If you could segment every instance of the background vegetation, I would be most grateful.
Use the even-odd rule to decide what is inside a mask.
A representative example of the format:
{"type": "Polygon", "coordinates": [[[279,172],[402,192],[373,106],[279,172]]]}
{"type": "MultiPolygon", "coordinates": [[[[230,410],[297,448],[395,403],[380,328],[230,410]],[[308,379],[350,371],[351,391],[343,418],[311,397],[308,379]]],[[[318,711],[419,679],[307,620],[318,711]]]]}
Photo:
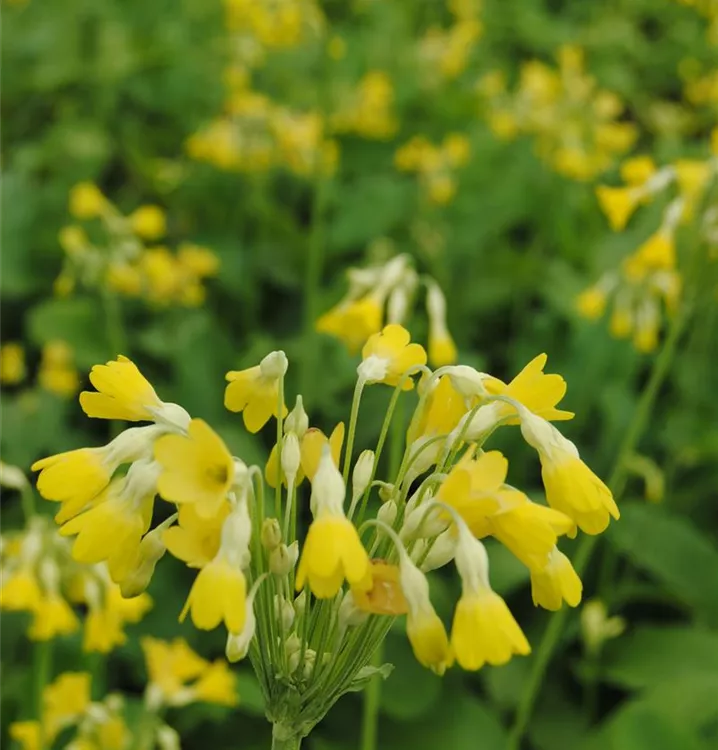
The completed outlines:
{"type": "MultiPolygon", "coordinates": [[[[3,7],[3,156],[2,340],[24,345],[27,377],[2,392],[2,460],[25,470],[40,456],[105,441],[107,426],[84,419],[74,400],[42,386],[43,347],[64,340],[84,386],[89,368],[122,352],[137,361],[162,395],[212,423],[247,463],[262,461],[272,443],[271,433],[250,437],[222,404],[224,372],[253,364],[271,348],[287,350],[291,390],[301,390],[313,423],[328,428],[348,414],[355,361],[336,340],[314,333],[312,322],[346,291],[345,269],[391,247],[412,255],[420,272],[431,273],[447,292],[449,323],[464,362],[506,379],[542,350],[570,385],[566,405],[579,415],[566,429],[596,473],[607,478],[658,354],[641,352],[575,313],[575,296],[639,245],[657,224],[653,206],[640,213],[626,232],[612,234],[593,193],[598,181],[615,184],[621,155],[650,153],[659,165],[681,157],[706,158],[718,107],[716,72],[715,4],[648,0],[586,2],[485,0],[472,13],[478,25],[456,74],[447,77],[437,63],[420,64],[419,45],[431,26],[450,29],[460,22],[460,5],[435,1],[298,3],[300,41],[277,45],[279,21],[271,16],[270,32],[228,30],[225,6],[207,1],[14,0],[3,7]],[[190,242],[212,249],[221,263],[216,277],[207,279],[205,304],[192,307],[121,296],[98,286],[59,297],[52,288],[66,261],[57,234],[68,222],[69,189],[80,181],[94,181],[124,215],[144,204],[159,205],[167,215],[167,246],[190,242]],[[588,179],[577,180],[557,172],[534,130],[501,139],[479,82],[491,71],[504,70],[508,93],[520,87],[520,66],[535,59],[555,68],[558,49],[567,43],[584,49],[586,71],[626,104],[617,119],[636,128],[633,143],[588,179]],[[226,110],[232,87],[227,72],[253,38],[265,53],[251,65],[251,87],[290,112],[317,113],[339,154],[333,174],[297,167],[291,147],[265,168],[225,170],[198,157],[191,138],[226,110]],[[457,190],[450,201],[438,204],[415,175],[395,167],[395,151],[419,133],[437,144],[452,131],[466,135],[471,156],[451,173],[457,190]],[[392,124],[360,119],[349,126],[331,118],[367,72],[384,70],[392,86],[392,124]]],[[[620,521],[598,542],[584,577],[586,600],[597,597],[627,624],[624,633],[592,651],[578,612],[570,612],[555,656],[540,684],[526,748],[706,749],[718,746],[718,452],[716,252],[702,267],[691,313],[639,444],[639,456],[649,457],[649,493],[641,471],[630,471],[620,521]]],[[[417,665],[403,636],[390,636],[385,657],[397,666],[381,693],[379,748],[505,748],[514,713],[525,694],[550,613],[531,607],[525,571],[498,548],[492,551],[492,579],[534,644],[534,655],[473,675],[454,671],[440,679],[417,665]]],[[[190,578],[183,565],[167,563],[152,582],[153,609],[101,668],[107,688],[139,695],[145,680],[138,635],[183,636],[206,658],[223,653],[223,636],[176,623],[190,578]]],[[[169,717],[186,748],[266,748],[268,729],[248,665],[242,667],[236,711],[196,704],[169,717]]],[[[2,613],[2,726],[28,715],[32,657],[25,615],[2,613]]],[[[308,750],[339,750],[358,746],[362,696],[345,696],[307,742],[308,750]]],[[[77,667],[81,649],[79,635],[57,641],[55,670],[77,667]]],[[[511,465],[518,485],[541,487],[529,451],[511,465]]],[[[10,490],[3,494],[3,529],[22,526],[19,497],[10,490]]],[[[378,408],[364,412],[358,442],[377,432],[384,394],[370,393],[378,408]]],[[[323,149],[298,127],[287,132],[305,148],[323,149]]],[[[425,317],[418,313],[408,324],[419,341],[425,335],[425,317]]],[[[694,250],[688,235],[679,244],[679,267],[694,250]]],[[[283,5],[256,0],[256,7],[283,5]]]]}

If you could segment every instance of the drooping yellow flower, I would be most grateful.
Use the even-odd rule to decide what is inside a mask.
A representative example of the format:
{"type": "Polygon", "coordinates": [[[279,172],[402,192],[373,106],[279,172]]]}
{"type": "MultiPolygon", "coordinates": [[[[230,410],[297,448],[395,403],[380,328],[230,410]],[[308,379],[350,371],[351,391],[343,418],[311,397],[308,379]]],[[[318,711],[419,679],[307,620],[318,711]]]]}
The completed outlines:
{"type": "Polygon", "coordinates": [[[673,236],[673,232],[661,229],[653,234],[636,250],[635,257],[638,263],[642,265],[646,270],[656,271],[663,270],[670,270],[676,267],[676,257],[675,240],[673,236]]]}
{"type": "MultiPolygon", "coordinates": [[[[227,409],[234,412],[242,412],[245,426],[252,433],[258,432],[272,416],[279,417],[279,381],[287,371],[287,360],[284,352],[278,351],[269,354],[256,366],[240,371],[231,371],[226,374],[226,378],[229,382],[225,392],[224,404],[227,409]]],[[[289,412],[283,403],[281,407],[283,418],[289,412]]]]}
{"type": "Polygon", "coordinates": [[[83,391],[80,395],[80,404],[87,416],[105,419],[133,421],[151,421],[156,417],[150,409],[160,409],[162,403],[151,385],[144,377],[134,363],[123,355],[119,355],[115,361],[111,361],[103,365],[94,365],[88,377],[98,392],[83,391]]]}
{"type": "Polygon", "coordinates": [[[380,302],[375,295],[370,294],[360,299],[342,303],[323,314],[316,322],[316,331],[329,334],[343,341],[351,354],[357,353],[370,337],[381,330],[382,318],[382,308],[380,302]]]}
{"type": "MultiPolygon", "coordinates": [[[[572,419],[575,413],[554,408],[566,394],[567,386],[563,377],[557,374],[545,374],[543,371],[547,361],[547,355],[542,353],[529,362],[515,378],[507,385],[498,379],[491,377],[485,379],[484,384],[487,392],[493,395],[502,395],[507,396],[522,404],[529,410],[547,420],[556,421],[572,419]]],[[[519,424],[518,416],[508,420],[506,424],[519,424]]],[[[507,403],[505,413],[513,413],[513,408],[507,403]]]]}
{"type": "Polygon", "coordinates": [[[124,629],[125,623],[137,623],[152,606],[152,600],[150,596],[144,593],[132,598],[123,598],[118,585],[111,584],[106,587],[102,602],[91,603],[84,625],[83,650],[87,652],[109,653],[116,647],[124,644],[127,639],[124,629]]]}
{"type": "Polygon", "coordinates": [[[331,598],[337,594],[345,578],[350,584],[367,590],[372,585],[369,557],[361,542],[357,530],[344,514],[345,485],[327,446],[325,447],[312,483],[312,493],[310,502],[313,518],[303,548],[297,572],[296,589],[301,592],[307,582],[313,594],[318,598],[331,598]]]}
{"type": "Polygon", "coordinates": [[[19,744],[22,750],[41,750],[41,744],[42,728],[39,721],[21,721],[12,723],[9,728],[9,732],[10,738],[19,744]]]}
{"type": "Polygon", "coordinates": [[[83,228],[77,225],[69,225],[61,228],[58,234],[58,241],[64,252],[71,257],[81,257],[91,243],[83,228]]]}
{"type": "Polygon", "coordinates": [[[74,364],[74,359],[72,350],[66,342],[61,340],[47,342],[43,348],[38,377],[38,381],[42,388],[47,391],[66,398],[74,395],[79,388],[80,383],[78,374],[74,364]]]}
{"type": "Polygon", "coordinates": [[[41,641],[50,640],[60,635],[70,635],[79,628],[79,621],[72,609],[63,597],[56,592],[49,591],[45,593],[35,605],[33,612],[33,620],[28,631],[29,639],[41,641]]]}
{"type": "Polygon", "coordinates": [[[355,605],[362,611],[375,614],[395,616],[408,613],[408,604],[400,583],[401,572],[398,566],[379,560],[371,560],[371,569],[372,587],[368,590],[355,586],[351,589],[355,605]]]}
{"type": "Polygon", "coordinates": [[[531,649],[520,627],[516,622],[503,599],[492,590],[488,578],[488,557],[482,543],[473,538],[467,528],[462,524],[458,528],[459,538],[456,555],[456,565],[462,580],[462,594],[455,611],[451,634],[451,646],[457,662],[464,670],[478,670],[486,663],[493,665],[506,664],[514,654],[527,655],[531,649]]]}
{"type": "Polygon", "coordinates": [[[222,525],[230,510],[229,503],[224,503],[216,515],[210,518],[200,516],[194,504],[185,504],[179,507],[178,525],[164,531],[163,540],[167,548],[171,554],[193,568],[201,568],[210,563],[219,550],[222,525]]]}
{"type": "Polygon", "coordinates": [[[26,372],[24,347],[21,344],[13,342],[8,342],[0,346],[0,383],[7,385],[16,385],[24,380],[26,372]]]}
{"type": "Polygon", "coordinates": [[[149,636],[144,636],[140,641],[145,658],[150,685],[155,686],[161,691],[163,702],[171,704],[174,698],[184,689],[187,682],[196,678],[206,670],[209,665],[207,661],[194,652],[183,639],[177,638],[169,643],[149,636]]]}
{"type": "Polygon", "coordinates": [[[233,458],[222,439],[202,419],[193,419],[189,424],[187,436],[171,434],[162,436],[154,444],[155,457],[162,468],[158,481],[158,492],[165,500],[178,504],[194,504],[200,516],[212,518],[217,515],[233,483],[235,471],[233,458]]]}
{"type": "Polygon", "coordinates": [[[605,530],[611,517],[618,519],[620,514],[611,492],[606,486],[586,465],[581,459],[575,445],[564,437],[550,423],[526,410],[521,410],[521,430],[527,442],[538,451],[542,469],[542,475],[549,505],[574,520],[585,533],[598,534],[605,530]]]}
{"type": "Polygon", "coordinates": [[[202,568],[196,578],[180,616],[180,622],[190,613],[193,624],[198,628],[204,630],[213,630],[223,621],[230,633],[237,634],[243,630],[245,619],[245,601],[247,593],[246,580],[240,567],[231,563],[220,551],[214,559],[202,568]]]}
{"type": "Polygon", "coordinates": [[[589,287],[579,294],[576,300],[576,307],[580,315],[589,320],[596,320],[604,314],[606,308],[607,296],[604,291],[596,287],[589,287]]]}
{"type": "Polygon", "coordinates": [[[229,668],[226,662],[222,659],[218,659],[207,667],[199,677],[192,690],[195,700],[232,707],[238,703],[238,697],[236,691],[236,676],[229,668]]]}
{"type": "Polygon", "coordinates": [[[596,189],[596,195],[602,210],[608,219],[611,228],[615,231],[622,230],[639,204],[641,195],[634,187],[612,187],[600,184],[596,189]]]}
{"type": "MultiPolygon", "coordinates": [[[[442,376],[426,396],[423,409],[414,430],[407,436],[410,443],[422,437],[428,437],[448,434],[457,427],[461,419],[466,414],[467,409],[464,397],[455,389],[449,376],[442,376]]],[[[420,380],[419,389],[421,393],[422,384],[420,380]]]]}
{"type": "Polygon", "coordinates": [[[138,207],[128,218],[133,231],[141,238],[152,241],[157,240],[164,236],[166,232],[166,219],[164,211],[159,207],[155,205],[146,205],[138,207]]]}
{"type": "Polygon", "coordinates": [[[622,164],[620,170],[621,177],[627,185],[642,185],[651,177],[656,173],[656,164],[650,156],[643,155],[627,159],[622,164]]]}
{"type": "Polygon", "coordinates": [[[95,184],[88,182],[82,182],[77,184],[71,189],[69,197],[69,209],[71,214],[77,218],[82,219],[91,219],[100,216],[106,209],[108,205],[107,200],[95,184]]]}
{"type": "Polygon", "coordinates": [[[11,573],[3,572],[2,583],[0,590],[0,608],[12,611],[33,611],[39,604],[43,594],[34,571],[29,567],[22,567],[11,573]]]}
{"type": "MultiPolygon", "coordinates": [[[[363,360],[358,369],[359,377],[368,383],[384,383],[391,386],[397,386],[402,378],[411,368],[426,364],[426,352],[420,344],[410,343],[410,334],[405,328],[396,324],[391,324],[384,327],[382,331],[371,336],[362,349],[363,360]]],[[[404,378],[402,390],[411,390],[414,385],[412,378],[404,378]]]]}
{"type": "Polygon", "coordinates": [[[53,737],[65,727],[77,722],[90,704],[90,691],[91,677],[89,673],[83,672],[67,672],[62,674],[50,685],[43,690],[43,706],[44,712],[43,723],[50,736],[53,737]]]}
{"type": "Polygon", "coordinates": [[[570,607],[575,607],[580,603],[582,594],[582,582],[567,557],[554,547],[549,556],[548,562],[540,569],[531,569],[531,580],[532,596],[534,604],[548,610],[554,611],[559,610],[564,600],[570,607]]]}
{"type": "Polygon", "coordinates": [[[448,330],[446,322],[446,301],[444,295],[436,282],[428,282],[426,306],[429,317],[429,337],[428,350],[429,360],[434,367],[440,367],[456,363],[457,357],[457,348],[448,330]]]}
{"type": "Polygon", "coordinates": [[[329,438],[318,428],[309,428],[301,440],[301,469],[310,482],[314,479],[325,446],[328,445],[334,465],[338,468],[345,434],[345,426],[343,422],[339,422],[333,430],[329,438]]]}

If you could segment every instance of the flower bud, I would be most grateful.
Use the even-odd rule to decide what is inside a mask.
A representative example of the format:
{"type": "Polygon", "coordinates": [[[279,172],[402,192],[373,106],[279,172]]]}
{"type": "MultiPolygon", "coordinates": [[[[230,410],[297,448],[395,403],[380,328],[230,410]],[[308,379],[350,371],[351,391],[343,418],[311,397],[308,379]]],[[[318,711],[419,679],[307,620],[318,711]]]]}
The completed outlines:
{"type": "Polygon", "coordinates": [[[181,750],[180,737],[178,733],[171,727],[165,724],[164,724],[156,731],[156,743],[159,749],[160,750],[181,750]]]}
{"type": "Polygon", "coordinates": [[[0,486],[7,487],[11,489],[24,490],[28,485],[28,481],[23,471],[19,468],[0,461],[0,486]]]}
{"type": "Polygon", "coordinates": [[[291,603],[286,598],[276,593],[273,600],[274,612],[275,617],[282,625],[282,632],[288,632],[293,624],[295,617],[295,610],[291,603]]]}
{"type": "Polygon", "coordinates": [[[342,515],[346,489],[343,479],[334,463],[329,445],[326,444],[323,449],[317,470],[312,481],[312,489],[310,501],[311,514],[316,517],[320,508],[335,515],[342,515]]]}
{"type": "Polygon", "coordinates": [[[303,677],[306,679],[310,679],[314,670],[317,654],[313,649],[307,648],[305,652],[304,659],[303,670],[303,677]]]}
{"type": "MultiPolygon", "coordinates": [[[[451,561],[454,557],[456,551],[457,539],[453,529],[450,528],[441,533],[434,541],[420,567],[423,572],[427,573],[438,568],[442,567],[451,561]]],[[[431,542],[429,540],[422,539],[414,546],[412,557],[417,561],[431,542]]]]}
{"type": "Polygon", "coordinates": [[[294,484],[300,464],[301,456],[299,439],[296,433],[292,432],[288,432],[285,436],[282,443],[281,458],[281,467],[287,482],[288,487],[294,484]]]}
{"type": "Polygon", "coordinates": [[[282,540],[282,534],[279,521],[275,518],[267,518],[262,522],[261,535],[261,543],[264,549],[271,552],[279,546],[282,540]]]}
{"type": "Polygon", "coordinates": [[[296,633],[292,633],[284,642],[284,649],[287,660],[289,672],[293,673],[298,666],[301,653],[302,642],[296,633]]]}
{"type": "Polygon", "coordinates": [[[293,607],[298,618],[303,616],[306,608],[306,602],[307,598],[306,589],[303,589],[295,598],[293,603],[293,607]]]}
{"type": "Polygon", "coordinates": [[[298,557],[298,542],[296,541],[289,546],[283,543],[274,549],[270,554],[269,565],[270,571],[276,576],[281,577],[289,574],[295,567],[298,557]]]}
{"type": "Polygon", "coordinates": [[[222,527],[220,548],[231,564],[242,569],[248,566],[251,556],[249,546],[252,528],[251,521],[246,502],[239,502],[232,510],[225,520],[222,527]]]}
{"type": "Polygon", "coordinates": [[[488,395],[483,382],[486,375],[469,366],[463,365],[454,365],[446,368],[446,373],[449,377],[454,388],[466,398],[472,398],[477,396],[484,397],[488,395]]]}
{"type": "Polygon", "coordinates": [[[352,474],[352,503],[356,502],[365,491],[371,481],[375,459],[375,453],[371,450],[365,450],[359,456],[355,464],[352,474]]]}
{"type": "Polygon", "coordinates": [[[295,406],[285,419],[284,424],[285,433],[294,432],[301,441],[309,426],[309,421],[308,416],[303,406],[302,395],[297,395],[295,406]]]}
{"type": "Polygon", "coordinates": [[[284,377],[288,368],[288,362],[285,352],[281,351],[274,351],[264,357],[261,361],[259,367],[263,376],[272,379],[278,379],[284,377]]]}
{"type": "Polygon", "coordinates": [[[352,591],[347,591],[343,598],[338,612],[339,626],[342,630],[348,627],[355,627],[364,623],[369,618],[369,613],[362,610],[356,605],[352,591]]]}
{"type": "Polygon", "coordinates": [[[377,519],[382,522],[392,527],[398,513],[398,507],[395,501],[392,499],[383,504],[379,509],[377,513],[377,519]]]}
{"type": "Polygon", "coordinates": [[[119,582],[121,593],[124,598],[133,598],[145,591],[153,575],[157,563],[166,552],[166,546],[163,540],[163,536],[167,526],[161,525],[144,536],[140,543],[134,568],[119,582]]]}
{"type": "Polygon", "coordinates": [[[387,503],[395,499],[396,495],[396,488],[393,484],[382,482],[379,486],[378,494],[380,499],[383,503],[387,503]]]}

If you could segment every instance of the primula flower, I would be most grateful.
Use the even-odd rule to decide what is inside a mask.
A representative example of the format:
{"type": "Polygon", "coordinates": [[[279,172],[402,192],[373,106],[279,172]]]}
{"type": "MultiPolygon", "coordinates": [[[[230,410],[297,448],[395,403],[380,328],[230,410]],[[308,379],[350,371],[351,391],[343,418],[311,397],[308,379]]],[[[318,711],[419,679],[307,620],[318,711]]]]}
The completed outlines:
{"type": "Polygon", "coordinates": [[[43,641],[50,640],[60,635],[70,635],[79,628],[79,621],[66,600],[56,592],[51,591],[44,594],[42,598],[36,603],[33,609],[33,620],[27,634],[33,640],[43,641]]]}
{"type": "Polygon", "coordinates": [[[44,710],[43,723],[49,731],[50,736],[54,736],[65,727],[77,722],[89,705],[91,697],[90,692],[91,677],[89,673],[83,672],[67,672],[62,674],[50,685],[43,690],[43,706],[44,710]]]}
{"type": "Polygon", "coordinates": [[[156,240],[164,236],[166,232],[166,219],[165,214],[162,209],[154,205],[146,205],[138,207],[128,218],[133,231],[142,238],[148,240],[156,240]]]}
{"type": "Polygon", "coordinates": [[[610,490],[586,465],[580,458],[577,447],[548,422],[523,408],[520,413],[522,433],[527,442],[538,451],[542,469],[542,475],[549,505],[573,519],[582,531],[589,534],[599,534],[608,526],[610,516],[618,520],[620,514],[610,490]]]}
{"type": "Polygon", "coordinates": [[[228,706],[237,705],[238,699],[236,692],[236,677],[224,660],[217,660],[204,671],[191,689],[195,700],[199,701],[228,706]]]}
{"type": "Polygon", "coordinates": [[[41,746],[42,727],[39,721],[21,721],[19,722],[13,722],[9,727],[9,734],[10,738],[18,743],[22,750],[40,750],[41,746]]]}
{"type": "Polygon", "coordinates": [[[163,532],[163,540],[167,548],[172,555],[186,563],[190,568],[202,568],[213,560],[219,550],[222,526],[230,510],[229,502],[225,502],[220,508],[215,516],[208,518],[199,515],[197,508],[194,504],[187,504],[180,506],[178,518],[179,525],[171,527],[163,532]]]}
{"type": "MultiPolygon", "coordinates": [[[[286,355],[280,351],[269,353],[257,366],[241,371],[231,371],[226,374],[226,379],[230,382],[226,389],[224,402],[227,409],[234,412],[243,412],[244,425],[252,433],[258,432],[272,416],[279,417],[279,380],[284,377],[287,369],[286,355]]],[[[287,407],[282,403],[282,417],[287,416],[287,407]]]]}
{"type": "Polygon", "coordinates": [[[146,635],[140,641],[145,658],[150,685],[159,689],[164,703],[171,704],[176,696],[185,689],[185,683],[198,677],[207,669],[209,663],[193,651],[183,639],[177,638],[171,642],[163,641],[146,635]]]}
{"type": "Polygon", "coordinates": [[[355,605],[362,611],[375,614],[395,616],[408,613],[408,603],[401,586],[401,570],[398,566],[379,560],[371,560],[371,569],[372,587],[368,590],[355,586],[351,590],[355,605]]]}
{"type": "Polygon", "coordinates": [[[165,435],[156,441],[154,447],[155,458],[162,467],[157,486],[159,494],[165,499],[176,504],[194,504],[200,516],[211,518],[217,515],[233,483],[235,473],[234,460],[221,438],[202,419],[192,419],[189,425],[187,435],[165,435]]]}
{"type": "Polygon", "coordinates": [[[26,372],[25,359],[25,353],[22,345],[14,342],[10,342],[0,345],[0,383],[7,385],[15,385],[21,382],[25,377],[26,372]]]}
{"type": "Polygon", "coordinates": [[[580,603],[582,594],[582,583],[568,558],[556,548],[554,547],[549,556],[548,562],[540,569],[531,569],[531,584],[532,596],[534,604],[548,610],[557,611],[565,600],[570,607],[576,607],[580,603]]]}
{"type": "Polygon", "coordinates": [[[71,214],[77,218],[82,219],[91,219],[100,216],[106,209],[109,204],[107,200],[95,184],[88,182],[82,182],[77,184],[70,190],[69,201],[69,209],[71,214]]]}
{"type": "Polygon", "coordinates": [[[634,187],[612,187],[600,184],[596,189],[596,195],[600,206],[607,218],[612,229],[618,231],[624,229],[631,216],[640,203],[642,193],[634,187]]]}
{"type": "Polygon", "coordinates": [[[428,283],[426,306],[429,317],[429,335],[428,350],[429,360],[434,367],[440,367],[456,363],[457,357],[457,348],[448,330],[446,323],[446,302],[444,294],[434,281],[428,283]]]}
{"type": "Polygon", "coordinates": [[[478,670],[486,663],[498,665],[507,663],[513,654],[527,655],[531,649],[523,633],[502,598],[491,589],[488,578],[488,557],[482,544],[472,536],[462,523],[459,527],[459,543],[456,555],[456,565],[462,580],[462,594],[455,611],[451,635],[451,645],[458,664],[465,670],[478,670]]]}
{"type": "Polygon", "coordinates": [[[382,318],[382,312],[381,301],[374,295],[370,294],[358,300],[353,300],[341,303],[322,315],[316,322],[315,328],[318,332],[330,334],[344,342],[350,353],[354,354],[363,346],[369,337],[381,330],[382,318]]]}
{"type": "Polygon", "coordinates": [[[414,564],[402,548],[400,552],[400,581],[403,593],[407,603],[407,634],[415,656],[422,665],[441,675],[452,665],[454,658],[443,623],[436,613],[430,601],[428,581],[425,576],[414,564]]]}
{"type": "Polygon", "coordinates": [[[3,572],[0,590],[0,608],[12,611],[32,611],[37,607],[43,597],[42,591],[34,571],[29,567],[23,567],[12,573],[3,572]]]}
{"type": "Polygon", "coordinates": [[[301,443],[301,469],[310,482],[314,479],[325,446],[329,445],[330,455],[335,465],[338,469],[345,435],[345,424],[341,421],[334,428],[329,438],[320,430],[316,428],[310,428],[303,437],[301,443]]]}
{"type": "Polygon", "coordinates": [[[307,581],[313,594],[318,598],[331,598],[337,594],[345,579],[351,584],[367,590],[371,585],[371,574],[368,555],[361,542],[357,530],[345,516],[343,506],[345,495],[344,483],[332,459],[329,448],[325,448],[312,484],[311,507],[314,520],[311,524],[305,541],[296,576],[296,590],[301,591],[307,581]]]}
{"type": "Polygon", "coordinates": [[[590,287],[578,295],[576,302],[576,307],[580,315],[589,320],[597,320],[604,314],[607,303],[607,296],[605,292],[598,288],[594,287],[590,287]]]}
{"type": "Polygon", "coordinates": [[[126,623],[138,623],[152,606],[152,600],[150,596],[144,593],[132,598],[123,598],[119,586],[112,584],[107,584],[101,602],[90,602],[88,613],[85,620],[83,642],[83,651],[90,652],[109,653],[116,647],[124,644],[127,639],[123,629],[126,623]]]}
{"type": "Polygon", "coordinates": [[[629,185],[642,185],[657,172],[655,163],[651,157],[643,155],[627,159],[622,164],[620,170],[621,178],[629,185]]]}
{"type": "MultiPolygon", "coordinates": [[[[379,333],[372,335],[362,349],[363,360],[358,369],[359,378],[367,383],[384,383],[391,386],[397,386],[402,378],[411,368],[426,364],[426,352],[420,344],[410,343],[410,334],[405,328],[396,324],[389,324],[379,333]]],[[[412,390],[414,383],[410,377],[403,380],[402,390],[412,390]]]]}

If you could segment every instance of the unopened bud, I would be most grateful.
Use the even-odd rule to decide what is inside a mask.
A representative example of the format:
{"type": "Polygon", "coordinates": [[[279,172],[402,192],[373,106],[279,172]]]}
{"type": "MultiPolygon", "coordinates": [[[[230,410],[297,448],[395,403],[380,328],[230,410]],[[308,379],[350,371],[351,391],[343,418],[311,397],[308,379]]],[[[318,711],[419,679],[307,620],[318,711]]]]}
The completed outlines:
{"type": "Polygon", "coordinates": [[[352,503],[356,502],[365,491],[371,481],[374,467],[375,457],[374,451],[370,450],[365,450],[359,456],[355,464],[352,474],[352,503]]]}
{"type": "Polygon", "coordinates": [[[296,433],[292,432],[288,432],[285,436],[282,443],[281,460],[281,467],[287,482],[288,487],[293,485],[300,465],[301,455],[299,439],[296,433]]]}
{"type": "Polygon", "coordinates": [[[358,626],[364,623],[369,618],[369,613],[362,610],[357,607],[354,597],[351,591],[347,591],[342,600],[338,613],[339,621],[339,625],[341,629],[358,626]]]}
{"type": "Polygon", "coordinates": [[[274,606],[274,613],[275,617],[282,625],[282,631],[285,632],[289,631],[295,619],[295,610],[291,603],[281,595],[275,594],[273,602],[274,606]]]}
{"type": "Polygon", "coordinates": [[[270,571],[276,576],[281,577],[289,574],[295,567],[298,557],[298,542],[296,541],[288,546],[282,543],[271,552],[269,562],[270,571]]]}
{"type": "Polygon", "coordinates": [[[335,515],[342,515],[346,489],[342,476],[334,463],[329,444],[323,446],[322,453],[317,470],[312,480],[312,488],[310,503],[312,514],[316,517],[319,511],[328,511],[335,515]]]}
{"type": "Polygon", "coordinates": [[[262,374],[265,378],[277,379],[281,378],[286,374],[288,367],[288,362],[285,352],[281,351],[274,351],[264,357],[261,361],[259,366],[262,374]]]}
{"type": "Polygon", "coordinates": [[[428,540],[419,540],[413,550],[412,557],[417,561],[431,543],[429,551],[420,566],[421,570],[426,573],[444,566],[453,559],[456,551],[457,539],[455,532],[450,528],[443,532],[434,540],[433,544],[428,540]]]}
{"type": "Polygon", "coordinates": [[[303,668],[303,677],[306,679],[310,679],[314,670],[317,654],[313,649],[307,648],[305,652],[303,668]]]}
{"type": "Polygon", "coordinates": [[[289,672],[293,673],[298,666],[302,647],[302,641],[294,632],[284,641],[284,649],[287,660],[289,672]]]}
{"type": "Polygon", "coordinates": [[[395,501],[391,499],[380,507],[377,513],[377,519],[382,522],[390,526],[392,526],[398,514],[398,507],[395,501]]]}
{"type": "Polygon", "coordinates": [[[397,493],[395,485],[388,483],[382,482],[379,486],[378,494],[380,499],[383,503],[387,503],[393,501],[397,493]]]}
{"type": "Polygon", "coordinates": [[[128,575],[119,582],[121,593],[124,598],[134,598],[146,590],[154,573],[157,562],[162,558],[166,551],[166,546],[163,540],[163,535],[166,527],[162,525],[148,533],[141,541],[139,546],[135,565],[128,575]]]}
{"type": "Polygon", "coordinates": [[[261,541],[262,545],[267,551],[271,552],[278,547],[282,540],[282,534],[279,521],[275,518],[267,518],[262,522],[261,535],[261,541]]]}
{"type": "Polygon", "coordinates": [[[450,377],[453,387],[466,398],[472,398],[477,396],[484,397],[488,395],[484,384],[485,374],[480,372],[473,368],[465,365],[454,365],[446,368],[446,374],[450,377]]]}
{"type": "Polygon", "coordinates": [[[304,589],[296,596],[293,603],[293,607],[298,617],[302,617],[305,611],[307,598],[306,589],[304,589]]]}
{"type": "Polygon", "coordinates": [[[309,418],[303,406],[302,395],[297,395],[295,406],[285,419],[284,424],[285,433],[294,432],[301,441],[309,426],[309,418]]]}
{"type": "Polygon", "coordinates": [[[165,724],[156,731],[156,742],[159,750],[181,750],[180,737],[178,733],[171,727],[165,724]]]}
{"type": "Polygon", "coordinates": [[[236,662],[244,658],[248,651],[256,630],[256,618],[254,612],[254,600],[259,587],[266,577],[265,573],[255,581],[245,601],[245,623],[241,632],[237,634],[229,633],[226,645],[225,652],[228,661],[232,662],[236,662]]]}
{"type": "Polygon", "coordinates": [[[251,556],[249,549],[252,527],[246,502],[239,502],[232,510],[225,520],[222,526],[220,548],[230,564],[240,568],[245,568],[249,563],[251,556]]]}
{"type": "Polygon", "coordinates": [[[25,475],[21,469],[15,466],[10,465],[0,461],[0,485],[11,489],[24,490],[29,484],[25,475]]]}

